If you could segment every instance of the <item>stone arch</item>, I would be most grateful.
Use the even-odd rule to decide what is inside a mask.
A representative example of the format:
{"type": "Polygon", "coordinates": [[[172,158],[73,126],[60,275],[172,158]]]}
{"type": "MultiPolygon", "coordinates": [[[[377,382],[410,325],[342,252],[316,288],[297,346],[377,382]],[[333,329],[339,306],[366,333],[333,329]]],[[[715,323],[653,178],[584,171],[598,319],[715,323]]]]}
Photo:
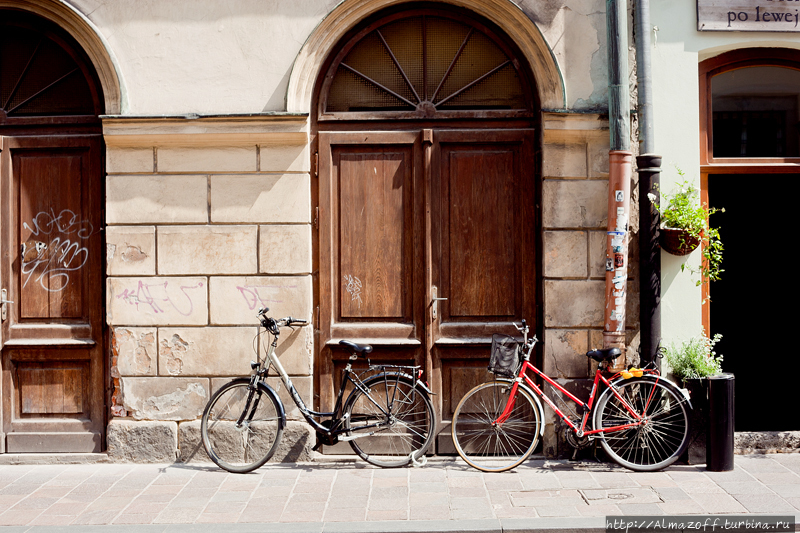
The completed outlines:
{"type": "Polygon", "coordinates": [[[32,13],[42,17],[56,24],[70,34],[84,50],[95,69],[103,90],[105,109],[105,113],[113,115],[123,113],[127,107],[125,99],[125,93],[124,84],[118,68],[116,59],[110,47],[96,27],[81,13],[66,3],[53,0],[0,0],[0,9],[16,9],[32,13]]]}
{"type": "MultiPolygon", "coordinates": [[[[514,41],[528,61],[535,78],[540,105],[545,109],[560,109],[566,106],[566,90],[560,70],[550,49],[538,28],[519,7],[508,0],[448,0],[449,4],[467,9],[495,23],[514,41]]],[[[321,69],[328,55],[350,29],[369,16],[381,9],[408,2],[406,0],[345,0],[330,13],[315,29],[300,50],[291,73],[287,91],[287,112],[310,112],[314,88],[321,69]]]]}

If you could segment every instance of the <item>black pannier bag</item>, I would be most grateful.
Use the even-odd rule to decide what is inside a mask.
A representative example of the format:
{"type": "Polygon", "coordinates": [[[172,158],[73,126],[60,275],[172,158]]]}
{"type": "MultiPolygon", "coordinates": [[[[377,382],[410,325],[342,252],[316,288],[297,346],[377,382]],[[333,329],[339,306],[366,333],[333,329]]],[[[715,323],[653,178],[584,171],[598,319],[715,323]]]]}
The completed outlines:
{"type": "Polygon", "coordinates": [[[521,365],[521,359],[516,339],[510,336],[501,334],[494,334],[492,337],[492,343],[490,360],[488,370],[497,375],[511,378],[515,377],[521,365]]]}

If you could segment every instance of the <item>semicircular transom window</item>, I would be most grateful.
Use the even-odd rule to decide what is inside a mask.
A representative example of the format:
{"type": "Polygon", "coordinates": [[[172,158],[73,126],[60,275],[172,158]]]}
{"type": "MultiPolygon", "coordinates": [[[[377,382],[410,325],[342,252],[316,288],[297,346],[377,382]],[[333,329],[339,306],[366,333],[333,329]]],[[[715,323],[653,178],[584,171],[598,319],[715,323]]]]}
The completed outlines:
{"type": "Polygon", "coordinates": [[[442,16],[416,15],[378,25],[344,49],[344,57],[331,68],[333,76],[324,108],[326,113],[392,111],[417,111],[429,115],[442,111],[467,110],[521,110],[530,108],[519,70],[519,62],[485,29],[468,21],[442,16]]]}
{"type": "Polygon", "coordinates": [[[86,77],[86,70],[77,53],[63,41],[49,32],[34,29],[25,24],[12,24],[0,24],[0,118],[64,115],[93,115],[98,113],[97,99],[86,77]]]}

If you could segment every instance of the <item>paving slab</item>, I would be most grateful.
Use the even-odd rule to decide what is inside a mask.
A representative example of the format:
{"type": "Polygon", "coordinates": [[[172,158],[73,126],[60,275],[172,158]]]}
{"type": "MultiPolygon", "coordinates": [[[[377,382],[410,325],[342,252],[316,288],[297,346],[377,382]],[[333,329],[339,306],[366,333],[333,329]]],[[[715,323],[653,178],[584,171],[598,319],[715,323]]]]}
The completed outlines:
{"type": "Polygon", "coordinates": [[[432,458],[424,468],[379,469],[353,459],[290,464],[269,464],[250,474],[229,474],[207,463],[154,465],[116,464],[104,462],[48,465],[0,464],[0,533],[41,533],[109,531],[113,533],[182,533],[219,531],[223,523],[225,533],[306,533],[373,532],[444,533],[451,531],[546,532],[605,531],[605,516],[760,514],[785,514],[800,517],[800,460],[777,455],[737,456],[733,472],[710,472],[701,465],[675,465],[659,473],[636,473],[611,464],[588,461],[556,461],[536,458],[507,473],[482,473],[453,458],[432,458]]]}

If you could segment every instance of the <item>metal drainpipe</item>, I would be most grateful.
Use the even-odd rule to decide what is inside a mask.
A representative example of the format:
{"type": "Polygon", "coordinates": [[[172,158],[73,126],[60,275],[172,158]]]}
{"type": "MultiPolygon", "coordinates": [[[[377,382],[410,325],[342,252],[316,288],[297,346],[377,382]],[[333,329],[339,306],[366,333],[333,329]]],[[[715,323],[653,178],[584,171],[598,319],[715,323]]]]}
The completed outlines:
{"type": "Polygon", "coordinates": [[[661,314],[660,303],[661,281],[661,259],[659,241],[660,216],[650,201],[648,194],[658,195],[658,189],[660,184],[661,156],[655,154],[652,97],[650,19],[649,0],[636,0],[636,47],[640,154],[637,158],[637,171],[639,175],[639,196],[640,296],[640,356],[642,365],[655,361],[655,357],[661,341],[661,314]]]}
{"type": "Polygon", "coordinates": [[[628,261],[628,235],[630,215],[630,186],[632,167],[632,153],[630,149],[630,99],[628,83],[628,52],[626,0],[607,0],[607,33],[609,73],[609,119],[610,137],[609,172],[608,223],[603,344],[605,348],[618,347],[624,351],[614,367],[619,369],[625,367],[625,319],[628,261]]]}

